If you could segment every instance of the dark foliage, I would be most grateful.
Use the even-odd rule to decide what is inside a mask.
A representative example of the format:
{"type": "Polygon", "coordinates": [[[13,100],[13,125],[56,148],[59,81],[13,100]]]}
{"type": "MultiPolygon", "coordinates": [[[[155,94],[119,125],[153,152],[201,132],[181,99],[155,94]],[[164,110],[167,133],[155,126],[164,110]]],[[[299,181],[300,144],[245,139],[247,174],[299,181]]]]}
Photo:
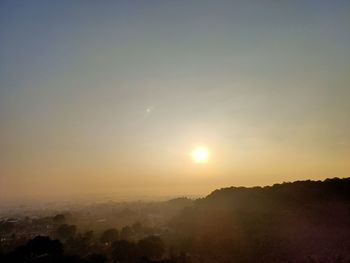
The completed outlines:
{"type": "MultiPolygon", "coordinates": [[[[272,186],[247,188],[241,187],[233,187],[216,190],[205,198],[190,202],[186,199],[177,199],[167,202],[180,207],[178,215],[173,218],[169,224],[158,228],[158,234],[153,234],[153,227],[145,226],[137,221],[118,230],[111,228],[97,234],[91,231],[87,231],[78,233],[76,225],[58,224],[64,220],[61,215],[36,219],[34,226],[40,224],[45,226],[53,222],[52,236],[60,240],[53,240],[48,237],[38,236],[28,241],[11,233],[15,220],[11,219],[0,224],[0,234],[5,234],[7,241],[0,246],[0,262],[71,263],[152,263],[203,263],[207,262],[248,263],[286,263],[350,263],[350,178],[344,179],[335,178],[322,181],[300,181],[292,183],[277,184],[272,186]]],[[[23,227],[23,224],[33,224],[27,219],[15,227],[23,227]]]]}
{"type": "Polygon", "coordinates": [[[106,243],[109,244],[118,240],[119,234],[118,230],[114,229],[106,229],[102,234],[100,238],[100,240],[102,243],[106,243]]]}
{"type": "Polygon", "coordinates": [[[77,229],[75,225],[61,224],[63,225],[58,226],[54,233],[55,238],[59,239],[64,241],[73,238],[76,233],[77,229]]]}
{"type": "Polygon", "coordinates": [[[323,181],[302,181],[279,184],[267,187],[256,187],[252,188],[236,187],[226,188],[215,191],[205,198],[196,201],[193,207],[185,209],[172,223],[172,228],[174,232],[173,240],[178,251],[184,251],[197,258],[202,262],[347,262],[350,258],[350,179],[340,179],[336,178],[323,181]]]}
{"type": "Polygon", "coordinates": [[[138,242],[138,248],[140,253],[144,258],[153,259],[160,259],[165,251],[165,247],[163,242],[159,237],[155,236],[150,236],[143,239],[138,242]]]}
{"type": "Polygon", "coordinates": [[[28,241],[26,245],[18,247],[15,250],[4,257],[4,262],[62,262],[63,251],[62,244],[59,240],[52,240],[48,237],[38,236],[33,239],[28,241]]]}
{"type": "Polygon", "coordinates": [[[53,217],[53,222],[56,224],[64,224],[66,222],[66,218],[64,214],[57,214],[57,215],[53,217]]]}

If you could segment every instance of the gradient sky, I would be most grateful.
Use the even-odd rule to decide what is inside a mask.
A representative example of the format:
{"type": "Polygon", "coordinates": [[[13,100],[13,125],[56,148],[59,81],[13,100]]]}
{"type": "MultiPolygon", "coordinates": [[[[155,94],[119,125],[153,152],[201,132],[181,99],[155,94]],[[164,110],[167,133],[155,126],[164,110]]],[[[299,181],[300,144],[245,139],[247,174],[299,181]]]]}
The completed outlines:
{"type": "Polygon", "coordinates": [[[323,179],[329,177],[348,177],[350,173],[350,1],[293,0],[287,1],[193,1],[187,0],[129,1],[20,1],[12,0],[0,2],[0,199],[5,200],[25,200],[31,198],[65,198],[78,195],[113,194],[120,196],[207,194],[216,188],[234,185],[262,185],[302,179],[323,179]],[[205,164],[193,163],[189,154],[196,145],[204,145],[210,149],[210,160],[205,164]]]}

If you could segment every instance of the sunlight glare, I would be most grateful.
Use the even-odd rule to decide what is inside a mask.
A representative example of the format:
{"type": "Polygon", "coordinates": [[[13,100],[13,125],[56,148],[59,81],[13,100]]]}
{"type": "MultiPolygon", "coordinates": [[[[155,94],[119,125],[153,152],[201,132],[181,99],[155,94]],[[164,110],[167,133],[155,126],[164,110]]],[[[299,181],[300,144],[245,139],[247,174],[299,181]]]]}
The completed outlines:
{"type": "Polygon", "coordinates": [[[201,146],[196,148],[192,151],[191,155],[193,159],[196,163],[206,163],[208,160],[209,156],[209,152],[207,148],[201,146]]]}

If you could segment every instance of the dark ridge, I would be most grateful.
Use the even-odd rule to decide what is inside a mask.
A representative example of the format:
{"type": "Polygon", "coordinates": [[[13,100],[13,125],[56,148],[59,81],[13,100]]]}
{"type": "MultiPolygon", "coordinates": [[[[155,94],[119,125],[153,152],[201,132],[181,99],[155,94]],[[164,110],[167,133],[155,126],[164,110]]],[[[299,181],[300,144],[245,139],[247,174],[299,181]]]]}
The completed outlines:
{"type": "Polygon", "coordinates": [[[333,178],[322,181],[311,181],[311,180],[291,182],[287,182],[280,184],[275,184],[271,186],[259,187],[231,187],[218,189],[214,191],[206,197],[196,201],[196,205],[205,205],[203,206],[214,204],[221,208],[227,206],[238,207],[242,205],[244,200],[244,205],[253,205],[265,203],[287,206],[311,204],[317,202],[343,201],[348,202],[350,201],[350,178],[333,178]]]}

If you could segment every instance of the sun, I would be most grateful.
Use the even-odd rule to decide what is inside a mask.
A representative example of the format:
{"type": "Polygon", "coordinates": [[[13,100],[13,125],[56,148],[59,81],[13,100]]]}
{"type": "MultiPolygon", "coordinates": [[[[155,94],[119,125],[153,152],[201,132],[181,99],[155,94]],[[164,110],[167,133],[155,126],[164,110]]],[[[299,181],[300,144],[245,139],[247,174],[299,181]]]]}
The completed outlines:
{"type": "Polygon", "coordinates": [[[191,155],[193,159],[196,163],[206,163],[208,160],[209,156],[209,152],[207,148],[202,146],[198,147],[197,147],[192,151],[191,155]]]}

